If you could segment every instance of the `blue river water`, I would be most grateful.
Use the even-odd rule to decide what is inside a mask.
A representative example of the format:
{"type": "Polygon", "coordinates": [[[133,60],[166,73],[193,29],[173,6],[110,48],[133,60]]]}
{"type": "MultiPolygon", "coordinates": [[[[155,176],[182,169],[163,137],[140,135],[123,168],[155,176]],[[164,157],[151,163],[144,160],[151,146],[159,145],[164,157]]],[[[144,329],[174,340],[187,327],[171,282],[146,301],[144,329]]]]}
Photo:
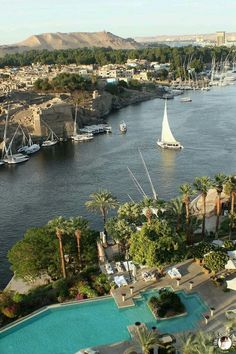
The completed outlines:
{"type": "Polygon", "coordinates": [[[179,97],[168,101],[168,115],[171,128],[175,136],[184,146],[183,151],[163,151],[157,147],[156,141],[160,136],[164,105],[164,100],[156,99],[127,107],[111,114],[107,119],[113,130],[112,134],[96,136],[93,141],[85,143],[62,143],[50,148],[45,148],[30,158],[28,162],[18,166],[0,166],[0,190],[1,200],[0,223],[0,288],[6,285],[11,276],[6,256],[9,249],[16,241],[21,239],[27,228],[42,225],[54,217],[59,215],[70,216],[82,215],[90,220],[92,226],[98,228],[102,225],[99,215],[93,215],[86,210],[84,203],[89,198],[89,194],[101,188],[109,189],[121,202],[128,201],[128,193],[135,201],[141,197],[128,173],[127,166],[131,169],[147,194],[151,195],[151,189],[139,155],[138,148],[142,152],[154,184],[159,196],[168,199],[177,196],[179,185],[185,182],[192,182],[196,176],[208,175],[213,176],[220,171],[229,174],[236,172],[236,141],[235,137],[236,127],[236,85],[214,88],[207,92],[196,91],[190,93],[193,102],[187,103],[181,103],[179,97]],[[128,125],[128,132],[122,135],[119,131],[119,124],[123,119],[128,125]]]}

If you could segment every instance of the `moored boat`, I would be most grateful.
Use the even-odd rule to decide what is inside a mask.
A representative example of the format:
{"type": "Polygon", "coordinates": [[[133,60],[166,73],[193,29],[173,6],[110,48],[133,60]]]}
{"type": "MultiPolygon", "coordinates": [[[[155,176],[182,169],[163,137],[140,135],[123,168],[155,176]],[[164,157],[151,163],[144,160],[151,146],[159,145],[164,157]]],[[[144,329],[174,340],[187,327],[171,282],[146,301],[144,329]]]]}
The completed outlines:
{"type": "Polygon", "coordinates": [[[122,121],[119,126],[120,131],[123,133],[127,132],[127,124],[123,121],[122,121]]]}
{"type": "Polygon", "coordinates": [[[179,101],[184,102],[190,102],[193,100],[189,97],[183,97],[179,99],[181,100],[179,101]]]}

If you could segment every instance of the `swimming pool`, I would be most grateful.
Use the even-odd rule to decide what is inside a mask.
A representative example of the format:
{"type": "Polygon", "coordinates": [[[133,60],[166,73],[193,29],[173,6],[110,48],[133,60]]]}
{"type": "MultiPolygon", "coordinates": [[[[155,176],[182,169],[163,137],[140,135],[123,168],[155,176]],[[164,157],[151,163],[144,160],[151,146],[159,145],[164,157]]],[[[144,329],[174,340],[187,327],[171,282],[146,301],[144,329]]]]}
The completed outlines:
{"type": "Polygon", "coordinates": [[[109,298],[85,302],[83,303],[66,305],[50,308],[0,333],[0,354],[73,354],[81,348],[96,346],[105,344],[109,344],[130,339],[130,335],[126,327],[133,324],[137,321],[143,322],[150,328],[155,325],[162,332],[168,332],[173,333],[192,329],[197,326],[197,322],[202,319],[202,314],[209,309],[203,302],[198,294],[194,293],[189,295],[182,291],[177,292],[180,296],[187,309],[187,315],[179,318],[159,321],[155,320],[146,304],[147,299],[158,291],[151,290],[143,293],[140,299],[135,300],[135,306],[123,309],[118,309],[113,298],[109,298]]]}

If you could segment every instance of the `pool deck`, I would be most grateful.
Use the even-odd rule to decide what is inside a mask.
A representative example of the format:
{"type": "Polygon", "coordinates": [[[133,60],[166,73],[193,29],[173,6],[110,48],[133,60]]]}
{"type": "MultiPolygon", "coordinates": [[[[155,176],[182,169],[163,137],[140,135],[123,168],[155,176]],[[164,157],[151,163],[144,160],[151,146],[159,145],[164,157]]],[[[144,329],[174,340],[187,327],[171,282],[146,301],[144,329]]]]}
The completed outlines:
{"type": "MultiPolygon", "coordinates": [[[[208,305],[209,309],[204,315],[210,316],[207,325],[204,316],[202,317],[202,321],[199,321],[197,330],[201,329],[205,331],[215,331],[216,333],[224,331],[225,320],[226,322],[225,312],[230,309],[236,308],[236,291],[231,290],[228,292],[224,292],[221,287],[215,286],[210,278],[211,274],[205,274],[201,266],[191,260],[186,261],[175,265],[179,270],[182,276],[178,286],[176,279],[171,279],[168,274],[158,280],[148,281],[144,281],[141,274],[146,269],[139,270],[137,274],[137,280],[136,282],[120,288],[113,289],[111,293],[115,300],[118,307],[121,308],[129,306],[134,306],[134,299],[140,296],[140,292],[155,288],[159,289],[165,287],[172,287],[175,291],[179,290],[183,290],[187,293],[197,292],[205,303],[208,305]],[[210,315],[210,307],[215,309],[213,317],[210,315]],[[131,296],[130,286],[133,286],[133,293],[131,296]],[[122,294],[126,295],[123,302],[122,294]]],[[[109,346],[103,347],[100,352],[106,354],[117,354],[124,353],[124,346],[116,345],[109,350],[109,346]]],[[[132,345],[132,342],[126,342],[126,349],[132,345]]],[[[180,333],[175,335],[177,342],[182,333],[180,333]]],[[[232,274],[232,278],[236,276],[236,273],[232,274]]]]}

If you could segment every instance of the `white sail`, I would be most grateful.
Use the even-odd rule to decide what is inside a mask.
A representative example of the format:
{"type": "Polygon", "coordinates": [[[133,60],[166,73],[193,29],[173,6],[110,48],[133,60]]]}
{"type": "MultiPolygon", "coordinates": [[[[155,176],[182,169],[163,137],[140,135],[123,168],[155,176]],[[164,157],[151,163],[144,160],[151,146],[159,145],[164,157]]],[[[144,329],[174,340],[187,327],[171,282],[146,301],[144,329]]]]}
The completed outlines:
{"type": "Polygon", "coordinates": [[[73,135],[76,136],[77,134],[77,105],[76,103],[75,113],[74,124],[74,128],[73,135]]]}
{"type": "Polygon", "coordinates": [[[161,141],[163,142],[172,143],[176,143],[176,140],[173,135],[170,128],[167,115],[167,104],[165,100],[165,106],[163,120],[162,124],[162,128],[161,141]]]}

